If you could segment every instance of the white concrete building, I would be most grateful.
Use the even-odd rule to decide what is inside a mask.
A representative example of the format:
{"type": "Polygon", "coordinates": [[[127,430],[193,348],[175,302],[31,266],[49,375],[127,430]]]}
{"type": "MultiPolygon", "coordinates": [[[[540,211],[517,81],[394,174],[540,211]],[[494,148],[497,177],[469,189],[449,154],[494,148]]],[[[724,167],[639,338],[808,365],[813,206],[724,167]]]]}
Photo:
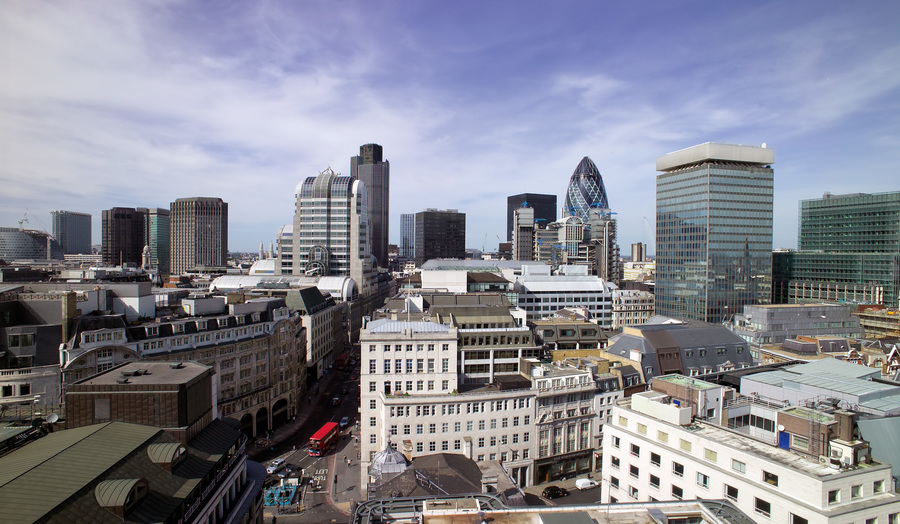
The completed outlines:
{"type": "Polygon", "coordinates": [[[593,321],[603,328],[612,329],[612,293],[616,286],[588,273],[588,267],[572,265],[560,267],[559,274],[551,275],[550,266],[538,266],[528,265],[522,267],[522,275],[516,278],[512,287],[514,292],[518,293],[519,306],[526,311],[528,320],[537,320],[568,307],[579,307],[587,309],[590,313],[593,321]]]}
{"type": "Polygon", "coordinates": [[[807,523],[897,523],[900,512],[900,497],[894,492],[890,465],[871,461],[864,442],[834,438],[853,431],[846,426],[849,418],[802,408],[760,403],[739,396],[731,389],[678,375],[654,378],[654,390],[636,394],[613,407],[613,419],[604,432],[602,495],[603,502],[629,502],[725,498],[758,522],[807,523]]]}

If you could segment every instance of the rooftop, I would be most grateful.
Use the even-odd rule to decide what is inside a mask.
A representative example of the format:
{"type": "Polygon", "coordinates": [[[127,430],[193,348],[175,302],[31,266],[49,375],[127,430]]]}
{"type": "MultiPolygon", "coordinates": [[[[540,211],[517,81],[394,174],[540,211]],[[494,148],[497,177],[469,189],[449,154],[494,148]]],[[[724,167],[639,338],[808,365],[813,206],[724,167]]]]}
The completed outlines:
{"type": "Polygon", "coordinates": [[[173,362],[139,361],[124,364],[77,382],[78,385],[114,385],[121,384],[120,380],[126,378],[129,384],[133,385],[186,384],[195,378],[211,372],[212,367],[194,362],[173,362]]]}
{"type": "Polygon", "coordinates": [[[768,165],[774,163],[775,159],[774,150],[765,147],[740,145],[707,142],[702,144],[676,151],[657,158],[656,165],[656,171],[668,171],[694,164],[710,161],[719,161],[745,163],[761,165],[768,165]]]}
{"type": "Polygon", "coordinates": [[[659,381],[669,383],[678,386],[699,390],[705,390],[717,388],[722,386],[712,383],[678,374],[670,374],[651,378],[654,381],[659,381]]]}

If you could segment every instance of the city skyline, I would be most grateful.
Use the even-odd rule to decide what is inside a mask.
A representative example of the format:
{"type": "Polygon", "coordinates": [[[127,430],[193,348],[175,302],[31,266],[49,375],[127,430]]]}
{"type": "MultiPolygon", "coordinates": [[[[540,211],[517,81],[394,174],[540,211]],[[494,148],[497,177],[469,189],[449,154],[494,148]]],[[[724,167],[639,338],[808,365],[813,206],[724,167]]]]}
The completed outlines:
{"type": "MultiPolygon", "coordinates": [[[[400,215],[429,208],[456,209],[467,214],[467,247],[493,249],[505,237],[506,197],[521,193],[555,194],[562,203],[573,165],[586,155],[596,163],[618,215],[619,244],[645,243],[653,254],[655,241],[644,220],[655,217],[655,158],[706,141],[768,146],[776,150],[774,248],[796,247],[798,202],[831,194],[900,190],[892,174],[896,153],[900,77],[892,72],[900,58],[900,37],[895,30],[900,6],[885,2],[860,7],[842,2],[805,2],[743,5],[709,3],[601,6],[581,3],[415,4],[329,6],[257,1],[210,10],[195,2],[114,5],[13,3],[0,16],[0,64],[7,73],[0,82],[0,137],[6,145],[0,164],[0,226],[13,227],[26,211],[49,226],[51,210],[66,209],[93,214],[115,207],[160,207],[185,196],[210,195],[230,203],[229,244],[233,251],[256,252],[260,241],[268,245],[293,215],[293,187],[329,166],[346,176],[360,144],[383,144],[392,164],[390,242],[400,244],[400,215]]],[[[93,237],[100,239],[100,220],[93,221],[93,237]]]]}

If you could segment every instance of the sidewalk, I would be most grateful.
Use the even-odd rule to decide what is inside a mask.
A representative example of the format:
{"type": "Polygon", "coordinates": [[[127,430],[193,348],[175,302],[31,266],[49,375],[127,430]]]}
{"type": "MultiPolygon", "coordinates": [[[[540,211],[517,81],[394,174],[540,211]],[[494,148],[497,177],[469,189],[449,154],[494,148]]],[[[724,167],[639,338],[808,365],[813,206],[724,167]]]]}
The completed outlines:
{"type": "MultiPolygon", "coordinates": [[[[258,447],[254,444],[247,445],[247,457],[255,461],[257,456],[270,453],[281,444],[293,437],[308,421],[322,396],[327,392],[331,391],[335,381],[339,381],[340,372],[332,372],[318,380],[319,393],[308,398],[306,402],[300,401],[297,415],[285,424],[275,429],[270,436],[271,441],[267,447],[258,447]]],[[[294,452],[294,450],[288,450],[277,455],[282,458],[294,452]]]]}

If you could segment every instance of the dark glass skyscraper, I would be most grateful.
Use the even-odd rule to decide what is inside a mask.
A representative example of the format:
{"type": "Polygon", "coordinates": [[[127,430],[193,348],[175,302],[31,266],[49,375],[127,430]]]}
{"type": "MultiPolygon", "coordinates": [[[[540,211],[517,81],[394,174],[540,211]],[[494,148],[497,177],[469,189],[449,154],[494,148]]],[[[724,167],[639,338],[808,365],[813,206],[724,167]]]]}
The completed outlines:
{"type": "Polygon", "coordinates": [[[602,177],[593,161],[588,157],[584,157],[578,165],[569,182],[566,195],[566,210],[570,215],[579,216],[586,224],[590,222],[590,209],[609,209],[609,203],[602,177]]]}
{"type": "Polygon", "coordinates": [[[742,310],[744,304],[768,304],[771,297],[771,264],[772,256],[774,151],[761,147],[706,143],[669,154],[657,159],[657,183],[656,310],[660,315],[718,323],[742,310]]]}
{"type": "Polygon", "coordinates": [[[415,214],[415,236],[414,245],[416,266],[419,267],[428,260],[441,258],[450,259],[465,259],[465,251],[466,215],[454,209],[449,210],[427,209],[415,214]]]}
{"type": "Polygon", "coordinates": [[[53,235],[62,247],[64,254],[91,254],[92,224],[90,214],[70,211],[51,211],[53,235]]]}
{"type": "Polygon", "coordinates": [[[118,207],[102,211],[102,263],[111,266],[127,264],[137,268],[141,266],[144,243],[144,226],[146,218],[146,212],[138,209],[118,207]]]}
{"type": "Polygon", "coordinates": [[[371,236],[371,253],[376,259],[379,267],[388,267],[389,211],[390,163],[383,159],[383,146],[374,143],[360,146],[360,154],[351,158],[351,177],[364,183],[367,193],[368,220],[371,236]]]}
{"type": "Polygon", "coordinates": [[[544,226],[557,220],[557,195],[552,195],[529,193],[525,193],[507,197],[507,240],[512,242],[513,238],[514,216],[515,210],[522,207],[526,207],[534,209],[534,219],[540,222],[544,226]]]}

